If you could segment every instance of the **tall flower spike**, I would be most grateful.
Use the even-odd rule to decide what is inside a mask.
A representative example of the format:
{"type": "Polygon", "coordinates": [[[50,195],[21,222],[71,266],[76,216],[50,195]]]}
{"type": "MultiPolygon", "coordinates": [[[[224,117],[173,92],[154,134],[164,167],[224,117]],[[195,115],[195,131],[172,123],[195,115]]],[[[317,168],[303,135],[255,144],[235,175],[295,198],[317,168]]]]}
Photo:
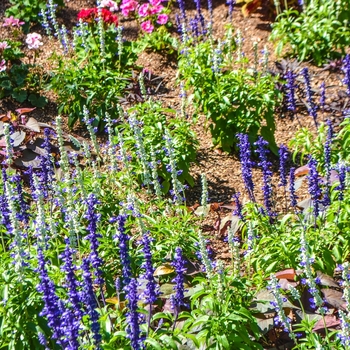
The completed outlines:
{"type": "Polygon", "coordinates": [[[313,97],[313,92],[311,88],[310,78],[308,68],[303,68],[301,72],[304,78],[305,87],[305,91],[308,105],[308,111],[309,115],[313,118],[314,123],[317,129],[318,126],[317,121],[317,107],[314,102],[313,97]]]}
{"type": "Polygon", "coordinates": [[[99,314],[96,310],[97,306],[96,297],[93,289],[93,285],[90,270],[90,263],[89,259],[84,258],[82,261],[82,265],[81,267],[83,271],[83,282],[82,284],[83,288],[82,299],[85,305],[87,314],[89,317],[92,334],[94,345],[94,349],[99,350],[101,349],[100,345],[102,338],[100,334],[99,314]]]}
{"type": "Polygon", "coordinates": [[[83,106],[83,119],[89,132],[95,152],[96,152],[98,159],[100,159],[100,149],[97,140],[96,136],[95,131],[92,125],[94,120],[89,118],[89,112],[86,106],[83,106]]]}
{"type": "Polygon", "coordinates": [[[160,198],[162,197],[162,193],[161,188],[159,181],[158,170],[158,163],[156,157],[156,153],[154,150],[153,146],[152,144],[150,150],[151,162],[150,166],[152,170],[152,183],[157,197],[160,198]]]}
{"type": "Polygon", "coordinates": [[[341,267],[342,272],[342,276],[343,298],[346,304],[346,312],[339,310],[339,315],[341,327],[341,331],[337,335],[341,341],[342,345],[346,347],[350,347],[350,314],[349,316],[350,310],[350,274],[349,263],[345,262],[341,267]]]}
{"type": "Polygon", "coordinates": [[[326,179],[325,188],[323,201],[323,205],[326,206],[330,205],[330,189],[331,183],[330,185],[331,165],[331,148],[333,140],[333,131],[332,122],[328,119],[326,122],[328,128],[326,141],[324,147],[324,155],[325,163],[326,179]]]}
{"type": "Polygon", "coordinates": [[[127,323],[126,332],[130,341],[131,346],[133,350],[140,350],[144,348],[143,343],[143,339],[141,336],[140,324],[141,320],[141,316],[138,312],[138,305],[137,305],[139,298],[138,299],[137,288],[138,284],[136,279],[132,278],[126,289],[127,293],[127,301],[128,301],[127,305],[128,309],[127,318],[127,323]]]}
{"type": "Polygon", "coordinates": [[[173,281],[175,284],[174,289],[176,294],[171,296],[171,304],[175,312],[177,316],[181,306],[186,306],[184,292],[185,294],[184,281],[184,274],[186,270],[185,266],[185,262],[182,255],[182,250],[179,246],[175,250],[175,256],[172,265],[175,268],[176,276],[173,281]]]}
{"type": "Polygon", "coordinates": [[[240,158],[242,175],[245,186],[251,200],[251,201],[255,202],[254,191],[254,185],[252,175],[252,168],[255,164],[251,159],[251,153],[250,144],[248,139],[248,135],[242,134],[237,134],[237,137],[239,140],[240,158]]]}
{"type": "Polygon", "coordinates": [[[129,117],[129,124],[133,132],[135,141],[136,152],[141,162],[143,170],[143,177],[144,185],[148,187],[151,183],[151,177],[149,165],[147,152],[146,152],[143,138],[142,133],[140,126],[141,124],[136,118],[135,114],[131,114],[129,117]]]}
{"type": "Polygon", "coordinates": [[[87,211],[84,217],[88,220],[88,224],[87,231],[90,233],[85,237],[90,243],[90,253],[89,257],[91,264],[94,269],[94,273],[96,277],[95,283],[99,285],[101,290],[104,282],[103,277],[102,267],[104,263],[98,252],[100,243],[98,238],[103,238],[101,234],[97,232],[97,226],[101,216],[96,208],[99,203],[98,199],[96,197],[93,193],[90,193],[87,199],[87,211]]]}
{"type": "Polygon", "coordinates": [[[268,290],[269,288],[273,295],[275,300],[270,302],[275,309],[277,315],[275,319],[275,323],[282,326],[285,332],[287,332],[292,340],[295,342],[297,342],[296,336],[293,332],[291,324],[292,320],[288,317],[286,315],[282,304],[288,300],[281,294],[280,290],[281,288],[275,275],[273,273],[270,277],[269,285],[268,290]]]}
{"type": "Polygon", "coordinates": [[[296,112],[296,105],[295,90],[297,86],[295,82],[296,74],[292,73],[294,72],[290,70],[288,70],[286,74],[286,85],[285,85],[287,89],[286,95],[287,99],[287,109],[293,113],[293,116],[296,112]]]}
{"type": "Polygon", "coordinates": [[[243,222],[245,219],[242,212],[242,204],[239,199],[240,195],[240,192],[234,192],[233,197],[233,199],[235,203],[235,209],[233,211],[233,215],[235,215],[239,217],[243,222]]]}
{"type": "Polygon", "coordinates": [[[209,280],[213,277],[214,273],[213,264],[210,258],[209,257],[207,249],[207,244],[206,240],[201,232],[200,231],[198,235],[199,239],[199,242],[198,240],[199,246],[199,254],[205,269],[205,271],[209,280]]]}
{"type": "Polygon", "coordinates": [[[287,181],[286,164],[288,157],[288,147],[282,144],[279,148],[279,165],[280,181],[279,186],[287,187],[287,181]]]}
{"type": "Polygon", "coordinates": [[[259,161],[258,165],[262,168],[263,178],[263,184],[262,189],[264,197],[264,205],[268,216],[271,218],[276,215],[275,214],[272,209],[273,205],[272,200],[272,187],[271,182],[272,172],[270,169],[272,165],[267,159],[267,155],[269,151],[267,150],[268,142],[263,139],[263,138],[259,136],[258,141],[254,143],[257,147],[256,151],[259,155],[259,161]]]}
{"type": "Polygon", "coordinates": [[[205,173],[201,174],[201,179],[202,191],[201,200],[201,204],[204,208],[207,204],[209,199],[208,196],[208,187],[206,175],[204,174],[205,173]]]}
{"type": "Polygon", "coordinates": [[[301,255],[301,260],[300,264],[305,275],[305,277],[301,282],[309,286],[309,291],[312,296],[312,306],[316,309],[322,314],[325,314],[326,309],[323,305],[323,301],[321,297],[320,293],[317,287],[315,279],[312,274],[312,264],[314,260],[309,254],[309,249],[304,229],[301,232],[300,244],[301,248],[300,247],[301,255]]]}
{"type": "Polygon", "coordinates": [[[63,345],[61,339],[63,335],[61,328],[61,321],[62,309],[58,306],[62,305],[58,297],[55,292],[55,286],[53,282],[49,278],[46,266],[46,262],[42,251],[39,248],[38,253],[38,271],[40,279],[39,285],[37,286],[37,290],[43,295],[44,307],[39,316],[46,316],[48,321],[48,325],[51,329],[53,333],[52,338],[57,340],[57,344],[63,345]]]}
{"type": "Polygon", "coordinates": [[[289,184],[290,202],[291,206],[296,210],[297,202],[298,197],[295,192],[295,168],[291,168],[290,171],[289,180],[289,184]]]}
{"type": "Polygon", "coordinates": [[[341,161],[338,165],[339,179],[339,184],[336,188],[337,192],[338,190],[339,192],[338,198],[340,202],[341,201],[344,199],[344,193],[346,186],[346,177],[347,169],[346,165],[342,162],[341,161]]]}
{"type": "Polygon", "coordinates": [[[118,239],[119,245],[119,252],[122,268],[122,272],[123,282],[124,286],[128,285],[130,282],[132,274],[131,267],[131,263],[129,253],[129,237],[126,233],[125,225],[127,218],[127,214],[120,214],[117,218],[118,226],[118,230],[117,235],[113,238],[118,239]]]}
{"type": "Polygon", "coordinates": [[[316,219],[319,214],[320,196],[321,198],[322,193],[319,182],[319,175],[317,169],[317,162],[314,158],[310,158],[308,165],[309,169],[309,174],[307,175],[309,191],[313,204],[313,212],[315,220],[316,222],[316,219]]]}
{"type": "Polygon", "coordinates": [[[320,86],[320,106],[323,111],[324,111],[325,106],[326,102],[326,89],[325,82],[322,82],[320,86]]]}

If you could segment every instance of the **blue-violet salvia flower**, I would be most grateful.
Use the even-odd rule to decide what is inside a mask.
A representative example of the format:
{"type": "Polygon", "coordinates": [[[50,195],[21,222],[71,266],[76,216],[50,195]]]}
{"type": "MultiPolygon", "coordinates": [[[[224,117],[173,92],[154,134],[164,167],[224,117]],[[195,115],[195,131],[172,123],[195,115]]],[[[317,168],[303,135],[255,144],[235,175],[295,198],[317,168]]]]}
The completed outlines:
{"type": "Polygon", "coordinates": [[[255,202],[254,191],[254,185],[252,177],[252,168],[255,164],[251,159],[251,153],[250,144],[248,139],[248,135],[242,134],[237,134],[237,137],[239,140],[240,158],[242,175],[244,183],[250,197],[251,201],[255,202]]]}
{"type": "Polygon", "coordinates": [[[89,257],[91,264],[94,269],[94,273],[96,277],[95,284],[96,282],[101,288],[104,282],[102,275],[103,275],[102,271],[103,261],[98,252],[99,246],[99,239],[103,236],[97,232],[97,226],[101,216],[97,211],[97,206],[99,202],[96,196],[92,193],[88,196],[87,203],[87,211],[84,217],[88,220],[88,224],[87,231],[90,233],[85,237],[90,243],[90,253],[89,257]]]}
{"type": "Polygon", "coordinates": [[[287,100],[287,109],[293,113],[294,115],[296,111],[296,104],[295,91],[297,87],[296,83],[295,82],[296,74],[292,73],[294,72],[290,70],[286,73],[286,81],[287,79],[286,86],[287,90],[286,94],[287,100]]]}
{"type": "Polygon", "coordinates": [[[311,157],[310,158],[308,165],[309,169],[309,174],[307,175],[308,183],[308,189],[311,196],[312,201],[313,205],[313,212],[315,219],[316,221],[316,219],[319,214],[320,196],[321,198],[322,192],[320,186],[319,179],[319,175],[317,169],[317,161],[311,157]]]}
{"type": "Polygon", "coordinates": [[[128,309],[127,318],[127,324],[126,331],[130,340],[131,346],[133,350],[140,350],[144,348],[143,343],[143,339],[141,336],[140,324],[141,320],[141,316],[138,312],[138,305],[137,305],[139,298],[138,299],[137,289],[138,285],[137,280],[133,278],[125,289],[126,289],[127,293],[127,301],[128,301],[127,305],[128,309]]]}
{"type": "Polygon", "coordinates": [[[287,179],[286,164],[288,157],[288,149],[285,145],[281,144],[279,148],[279,165],[280,181],[279,186],[287,187],[287,179]]]}
{"type": "Polygon", "coordinates": [[[89,317],[90,323],[90,328],[92,332],[92,336],[94,343],[94,349],[99,350],[101,349],[100,344],[102,340],[102,336],[100,334],[99,314],[96,310],[97,306],[96,297],[93,288],[93,284],[90,269],[90,262],[88,258],[83,258],[81,267],[83,272],[82,295],[82,300],[86,308],[86,312],[89,317]]]}
{"type": "Polygon", "coordinates": [[[178,314],[181,306],[186,306],[184,292],[185,294],[184,279],[184,274],[186,270],[185,266],[185,262],[182,255],[182,250],[179,246],[175,250],[175,256],[172,265],[175,268],[176,276],[173,281],[175,284],[174,289],[176,294],[171,296],[171,304],[175,311],[176,315],[178,314]]]}
{"type": "Polygon", "coordinates": [[[273,207],[271,196],[272,198],[272,189],[271,180],[272,172],[270,169],[272,164],[267,159],[267,155],[269,151],[267,150],[268,142],[263,139],[263,138],[259,136],[258,141],[254,143],[257,147],[256,151],[259,155],[259,161],[258,165],[262,168],[263,176],[263,184],[262,188],[264,197],[264,205],[268,216],[271,218],[275,215],[272,210],[272,205],[273,207]]]}
{"type": "Polygon", "coordinates": [[[295,187],[295,168],[291,168],[290,170],[289,181],[290,202],[292,207],[295,209],[296,209],[298,197],[296,194],[295,187]]]}
{"type": "Polygon", "coordinates": [[[310,78],[308,68],[303,68],[301,72],[304,78],[305,86],[305,90],[308,106],[308,111],[309,115],[313,118],[316,128],[317,128],[317,107],[314,102],[313,99],[313,92],[311,88],[310,78]]]}

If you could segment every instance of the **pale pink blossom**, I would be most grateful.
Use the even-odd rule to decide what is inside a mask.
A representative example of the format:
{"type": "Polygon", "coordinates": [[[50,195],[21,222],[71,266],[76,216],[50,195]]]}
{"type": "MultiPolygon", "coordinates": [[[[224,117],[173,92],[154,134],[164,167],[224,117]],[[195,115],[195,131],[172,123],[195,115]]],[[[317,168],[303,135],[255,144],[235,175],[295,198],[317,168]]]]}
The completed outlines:
{"type": "Polygon", "coordinates": [[[0,62],[0,72],[2,72],[6,70],[6,62],[3,58],[0,62]]]}
{"type": "Polygon", "coordinates": [[[39,49],[40,46],[43,45],[42,41],[42,37],[40,34],[36,33],[31,33],[27,35],[26,40],[25,40],[27,44],[29,49],[35,49],[33,50],[39,49]]]}
{"type": "Polygon", "coordinates": [[[163,25],[167,23],[168,21],[168,15],[166,14],[160,14],[157,19],[157,23],[161,25],[163,25]]]}
{"type": "Polygon", "coordinates": [[[20,21],[21,20],[15,18],[12,16],[8,17],[10,18],[5,18],[4,21],[3,25],[4,27],[9,26],[15,26],[19,27],[25,23],[26,22],[20,21]]]}
{"type": "Polygon", "coordinates": [[[156,5],[158,6],[151,7],[150,10],[150,14],[157,14],[161,12],[164,8],[162,5],[156,5]]]}
{"type": "Polygon", "coordinates": [[[6,41],[2,41],[1,43],[0,41],[0,51],[4,50],[5,49],[10,48],[10,47],[6,41]]]}
{"type": "Polygon", "coordinates": [[[153,29],[154,31],[154,26],[152,24],[150,20],[149,20],[147,21],[146,21],[142,23],[141,24],[141,29],[146,32],[148,33],[152,33],[153,29]]]}
{"type": "Polygon", "coordinates": [[[153,6],[157,6],[161,4],[162,0],[149,0],[149,3],[153,6]]]}
{"type": "Polygon", "coordinates": [[[150,10],[150,5],[148,3],[144,3],[146,4],[143,4],[139,7],[138,12],[139,16],[144,17],[148,16],[150,13],[149,8],[150,10]]]}
{"type": "Polygon", "coordinates": [[[100,7],[106,7],[112,12],[114,12],[118,10],[118,6],[116,2],[111,0],[102,0],[100,3],[100,7]]]}
{"type": "Polygon", "coordinates": [[[138,6],[138,2],[134,0],[123,0],[123,2],[121,6],[120,7],[121,11],[123,15],[123,16],[128,17],[129,13],[136,10],[137,6],[138,6]]]}

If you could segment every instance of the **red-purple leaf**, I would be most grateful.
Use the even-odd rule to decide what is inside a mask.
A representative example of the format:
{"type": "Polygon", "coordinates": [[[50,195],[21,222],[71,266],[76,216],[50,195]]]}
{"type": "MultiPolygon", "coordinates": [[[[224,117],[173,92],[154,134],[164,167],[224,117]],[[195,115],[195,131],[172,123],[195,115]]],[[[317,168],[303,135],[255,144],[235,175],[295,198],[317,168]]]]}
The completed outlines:
{"type": "Polygon", "coordinates": [[[338,319],[333,315],[325,315],[323,319],[322,317],[315,325],[313,329],[313,332],[321,331],[325,331],[325,328],[329,329],[338,327],[340,324],[340,320],[338,319]]]}
{"type": "Polygon", "coordinates": [[[307,175],[308,174],[310,169],[309,169],[308,165],[306,165],[301,167],[300,167],[295,170],[295,176],[298,177],[305,175],[307,175]]]}
{"type": "Polygon", "coordinates": [[[275,273],[276,278],[279,279],[286,279],[294,281],[296,276],[296,271],[292,268],[288,269],[286,269],[275,273]]]}
{"type": "Polygon", "coordinates": [[[23,114],[28,113],[36,109],[36,107],[32,108],[21,108],[14,110],[19,114],[23,114]]]}
{"type": "Polygon", "coordinates": [[[346,304],[344,300],[342,299],[343,293],[339,291],[332,289],[322,289],[321,291],[327,303],[337,309],[343,310],[344,311],[346,307],[346,304]]]}
{"type": "Polygon", "coordinates": [[[320,280],[320,284],[323,286],[325,286],[339,288],[339,286],[334,279],[330,276],[319,271],[317,271],[317,276],[320,280]]]}

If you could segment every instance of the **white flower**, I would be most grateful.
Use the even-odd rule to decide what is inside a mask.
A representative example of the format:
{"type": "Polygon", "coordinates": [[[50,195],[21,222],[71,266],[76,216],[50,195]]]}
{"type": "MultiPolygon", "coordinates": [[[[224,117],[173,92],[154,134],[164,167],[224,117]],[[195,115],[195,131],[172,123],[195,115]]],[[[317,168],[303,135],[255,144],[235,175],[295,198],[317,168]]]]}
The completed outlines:
{"type": "Polygon", "coordinates": [[[116,2],[111,0],[103,0],[100,2],[100,6],[101,8],[106,7],[108,7],[111,12],[114,12],[118,10],[118,6],[116,2]]]}
{"type": "Polygon", "coordinates": [[[35,49],[33,50],[39,49],[40,46],[43,45],[42,41],[42,37],[40,34],[36,33],[31,33],[27,35],[26,40],[26,44],[27,44],[29,49],[35,49]]]}

